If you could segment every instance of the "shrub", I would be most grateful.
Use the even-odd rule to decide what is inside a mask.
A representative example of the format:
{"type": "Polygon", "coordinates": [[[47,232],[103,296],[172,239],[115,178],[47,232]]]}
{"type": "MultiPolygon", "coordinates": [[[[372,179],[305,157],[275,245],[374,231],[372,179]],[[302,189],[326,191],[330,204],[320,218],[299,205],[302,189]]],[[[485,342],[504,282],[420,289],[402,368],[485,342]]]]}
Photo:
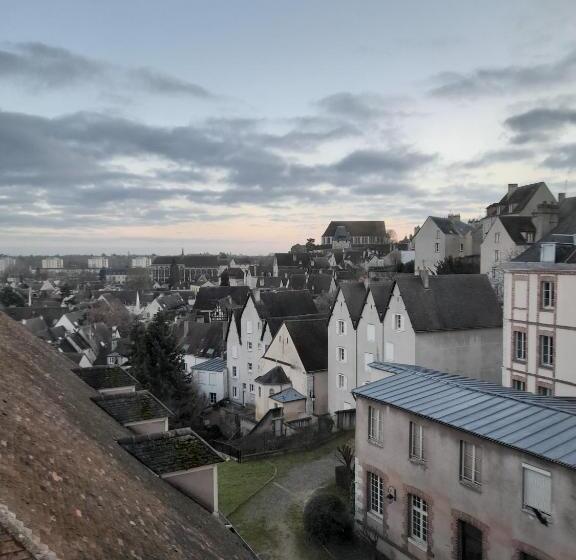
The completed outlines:
{"type": "Polygon", "coordinates": [[[353,532],[352,520],[344,502],[338,496],[332,495],[319,495],[310,499],[305,508],[303,518],[305,531],[309,537],[321,543],[325,543],[333,539],[349,540],[352,536],[353,532]]]}

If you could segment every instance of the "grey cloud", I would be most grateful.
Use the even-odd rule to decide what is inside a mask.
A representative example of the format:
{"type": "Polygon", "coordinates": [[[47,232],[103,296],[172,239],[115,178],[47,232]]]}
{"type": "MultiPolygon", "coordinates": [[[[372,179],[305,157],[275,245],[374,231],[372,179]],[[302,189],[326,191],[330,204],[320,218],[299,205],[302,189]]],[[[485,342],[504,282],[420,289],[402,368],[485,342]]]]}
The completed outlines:
{"type": "Polygon", "coordinates": [[[558,60],[547,63],[522,66],[515,66],[484,68],[480,68],[468,73],[448,72],[440,73],[431,79],[436,85],[430,90],[430,94],[437,97],[456,98],[475,97],[487,95],[499,95],[513,93],[545,87],[564,85],[576,79],[576,50],[572,50],[566,55],[558,60]]]}
{"type": "Polygon", "coordinates": [[[552,108],[540,107],[515,115],[505,120],[505,126],[511,130],[514,134],[512,142],[518,144],[524,144],[530,142],[543,142],[549,140],[552,132],[556,133],[569,126],[576,125],[576,110],[565,108],[552,108]]]}
{"type": "Polygon", "coordinates": [[[390,150],[386,151],[370,150],[357,150],[346,156],[333,166],[334,170],[338,172],[349,173],[373,174],[390,173],[400,174],[409,173],[435,160],[437,156],[430,154],[425,154],[407,149],[402,150],[390,150]]]}
{"type": "Polygon", "coordinates": [[[473,169],[499,163],[511,162],[529,160],[535,156],[535,152],[529,149],[509,148],[505,148],[503,149],[488,151],[477,158],[469,161],[463,164],[463,168],[473,169]]]}
{"type": "Polygon", "coordinates": [[[0,80],[18,81],[35,89],[58,89],[77,86],[93,86],[106,90],[106,95],[111,95],[109,88],[161,95],[182,95],[205,99],[214,98],[213,94],[201,86],[163,73],[150,68],[125,69],[115,65],[85,57],[65,49],[51,46],[41,43],[19,43],[0,50],[0,80]]]}
{"type": "Polygon", "coordinates": [[[355,120],[364,120],[375,119],[388,113],[385,98],[376,94],[365,93],[359,94],[355,94],[348,92],[339,92],[321,99],[316,102],[316,106],[327,113],[355,120]]]}
{"type": "Polygon", "coordinates": [[[555,147],[553,152],[542,162],[544,166],[555,169],[576,169],[576,142],[555,147]]]}

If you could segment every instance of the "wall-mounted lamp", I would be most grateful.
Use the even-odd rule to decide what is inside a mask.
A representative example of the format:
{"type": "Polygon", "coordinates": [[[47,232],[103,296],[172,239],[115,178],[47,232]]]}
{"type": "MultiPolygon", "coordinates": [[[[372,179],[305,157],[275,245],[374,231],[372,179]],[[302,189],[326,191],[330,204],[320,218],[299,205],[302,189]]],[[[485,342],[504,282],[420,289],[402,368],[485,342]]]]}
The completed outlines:
{"type": "Polygon", "coordinates": [[[395,487],[389,486],[387,490],[387,494],[386,497],[389,503],[395,502],[397,499],[397,495],[395,487]]]}

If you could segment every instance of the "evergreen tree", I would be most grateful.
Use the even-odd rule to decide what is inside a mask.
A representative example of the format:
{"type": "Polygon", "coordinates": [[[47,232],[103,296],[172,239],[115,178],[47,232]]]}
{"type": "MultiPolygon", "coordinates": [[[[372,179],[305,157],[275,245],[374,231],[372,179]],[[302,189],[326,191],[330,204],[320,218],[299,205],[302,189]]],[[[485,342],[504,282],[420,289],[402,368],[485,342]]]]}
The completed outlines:
{"type": "Polygon", "coordinates": [[[9,287],[4,287],[0,292],[0,303],[7,307],[15,306],[20,307],[25,306],[25,299],[16,291],[9,287]]]}
{"type": "Polygon", "coordinates": [[[171,289],[177,287],[180,283],[180,272],[177,262],[176,264],[176,259],[172,259],[172,262],[170,268],[170,274],[168,284],[171,289]]]}
{"type": "Polygon", "coordinates": [[[178,347],[168,322],[164,314],[158,313],[147,327],[138,324],[133,327],[132,334],[131,372],[136,376],[140,383],[173,411],[175,415],[171,422],[174,427],[184,427],[199,424],[201,410],[206,406],[205,399],[199,394],[194,385],[187,378],[183,353],[178,347]]]}

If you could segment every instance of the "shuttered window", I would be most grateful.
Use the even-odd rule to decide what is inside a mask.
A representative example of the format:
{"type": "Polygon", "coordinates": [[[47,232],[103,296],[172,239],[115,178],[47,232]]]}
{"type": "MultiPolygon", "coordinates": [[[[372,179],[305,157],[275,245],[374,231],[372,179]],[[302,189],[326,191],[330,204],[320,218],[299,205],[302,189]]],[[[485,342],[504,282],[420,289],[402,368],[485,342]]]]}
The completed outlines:
{"type": "Polygon", "coordinates": [[[370,406],[368,408],[368,436],[369,440],[375,442],[379,443],[383,443],[383,417],[381,409],[370,406]]]}
{"type": "Polygon", "coordinates": [[[523,464],[523,508],[530,510],[533,508],[543,513],[551,515],[551,474],[548,472],[529,465],[523,464]]]}

